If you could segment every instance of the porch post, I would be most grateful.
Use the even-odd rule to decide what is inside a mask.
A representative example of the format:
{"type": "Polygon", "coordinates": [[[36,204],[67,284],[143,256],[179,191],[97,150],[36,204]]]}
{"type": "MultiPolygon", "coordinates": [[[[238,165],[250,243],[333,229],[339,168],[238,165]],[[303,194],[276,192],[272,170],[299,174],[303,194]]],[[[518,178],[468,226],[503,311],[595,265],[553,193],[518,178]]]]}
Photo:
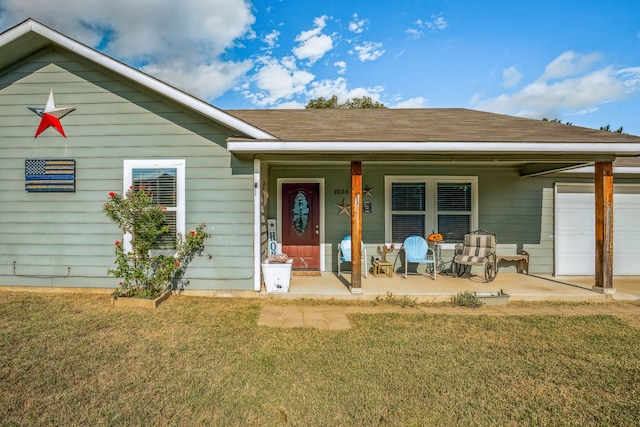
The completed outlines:
{"type": "Polygon", "coordinates": [[[253,242],[254,274],[254,291],[260,291],[262,286],[261,268],[261,264],[263,253],[262,227],[265,225],[263,221],[264,215],[264,207],[262,203],[261,182],[261,161],[258,159],[254,159],[254,223],[253,232],[254,238],[253,242]]]}
{"type": "Polygon", "coordinates": [[[613,287],[613,171],[612,162],[595,162],[595,284],[594,289],[606,294],[613,294],[615,291],[613,287]]]}
{"type": "Polygon", "coordinates": [[[362,265],[362,210],[361,206],[362,192],[362,181],[361,162],[351,162],[351,233],[352,245],[351,249],[352,255],[351,259],[352,263],[351,288],[351,293],[359,293],[362,291],[361,287],[362,265]]]}

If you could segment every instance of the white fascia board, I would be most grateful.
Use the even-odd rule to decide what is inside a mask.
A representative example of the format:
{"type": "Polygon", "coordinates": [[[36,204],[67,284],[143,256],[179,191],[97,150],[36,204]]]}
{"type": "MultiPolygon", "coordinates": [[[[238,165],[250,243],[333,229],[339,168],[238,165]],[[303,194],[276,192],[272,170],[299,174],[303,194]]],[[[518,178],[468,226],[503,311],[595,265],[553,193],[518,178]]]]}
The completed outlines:
{"type": "Polygon", "coordinates": [[[1,34],[0,35],[0,47],[13,41],[17,39],[31,31],[32,31],[32,26],[33,22],[28,22],[17,26],[1,34]]]}
{"type": "MultiPolygon", "coordinates": [[[[640,175],[640,167],[613,167],[613,174],[635,174],[640,175]]],[[[584,167],[561,171],[561,173],[568,174],[573,174],[577,173],[584,174],[591,174],[595,173],[595,168],[592,166],[588,166],[584,167]]]]}
{"type": "Polygon", "coordinates": [[[31,31],[40,35],[50,40],[54,43],[76,53],[121,75],[147,88],[163,95],[183,105],[241,133],[257,139],[274,140],[273,136],[216,108],[211,105],[148,75],[73,40],[35,21],[31,20],[22,25],[15,28],[4,34],[0,40],[0,46],[13,40],[31,31]]]}
{"type": "Polygon", "coordinates": [[[514,153],[552,153],[556,154],[567,153],[597,153],[635,155],[640,155],[640,144],[628,143],[563,143],[511,142],[373,142],[330,142],[272,141],[228,141],[227,148],[233,152],[275,152],[279,153],[310,152],[340,152],[387,153],[392,149],[394,153],[403,152],[435,152],[514,153]]]}

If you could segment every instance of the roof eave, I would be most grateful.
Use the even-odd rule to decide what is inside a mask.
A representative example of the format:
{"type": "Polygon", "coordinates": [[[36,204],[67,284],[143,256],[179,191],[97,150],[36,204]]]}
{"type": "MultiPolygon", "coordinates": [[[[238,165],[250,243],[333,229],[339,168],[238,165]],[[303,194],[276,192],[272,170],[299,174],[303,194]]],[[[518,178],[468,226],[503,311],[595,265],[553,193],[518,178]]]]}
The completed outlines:
{"type": "Polygon", "coordinates": [[[572,143],[550,142],[410,142],[403,141],[381,142],[360,141],[356,142],[334,141],[311,142],[305,141],[288,141],[276,140],[262,141],[229,139],[227,145],[228,150],[235,153],[325,153],[329,152],[338,153],[445,153],[520,154],[532,153],[541,154],[575,154],[579,153],[588,154],[603,154],[619,156],[640,156],[640,145],[636,143],[572,143]]]}

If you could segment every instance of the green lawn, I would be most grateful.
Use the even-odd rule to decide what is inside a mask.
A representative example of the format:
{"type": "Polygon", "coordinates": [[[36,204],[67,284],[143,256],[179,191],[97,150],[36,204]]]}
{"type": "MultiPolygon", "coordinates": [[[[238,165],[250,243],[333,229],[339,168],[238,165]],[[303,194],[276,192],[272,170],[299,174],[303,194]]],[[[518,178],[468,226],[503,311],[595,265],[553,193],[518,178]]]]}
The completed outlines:
{"type": "Polygon", "coordinates": [[[479,315],[362,314],[353,316],[353,328],[345,331],[270,328],[256,325],[262,301],[174,297],[155,310],[111,308],[108,296],[0,293],[0,425],[92,425],[228,425],[363,426],[578,425],[640,425],[640,329],[617,318],[606,316],[529,316],[495,317],[479,315]]]}

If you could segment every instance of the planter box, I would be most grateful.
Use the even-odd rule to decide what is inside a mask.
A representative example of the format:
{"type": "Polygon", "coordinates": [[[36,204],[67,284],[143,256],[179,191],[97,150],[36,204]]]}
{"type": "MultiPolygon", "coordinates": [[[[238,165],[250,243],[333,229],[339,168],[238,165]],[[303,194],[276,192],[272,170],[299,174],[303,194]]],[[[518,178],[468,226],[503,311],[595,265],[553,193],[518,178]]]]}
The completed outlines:
{"type": "Polygon", "coordinates": [[[484,304],[489,306],[494,305],[506,305],[508,301],[509,295],[504,293],[502,290],[498,292],[474,292],[474,294],[478,300],[482,301],[484,304]]]}
{"type": "Polygon", "coordinates": [[[262,263],[262,269],[265,286],[267,292],[279,293],[288,292],[292,273],[292,266],[293,260],[289,260],[285,263],[276,263],[270,264],[266,262],[262,263]]]}
{"type": "Polygon", "coordinates": [[[166,291],[157,298],[155,299],[149,299],[130,297],[124,297],[112,298],[112,305],[116,307],[138,307],[143,308],[154,309],[158,307],[158,305],[167,299],[171,296],[171,291],[166,291]]]}

